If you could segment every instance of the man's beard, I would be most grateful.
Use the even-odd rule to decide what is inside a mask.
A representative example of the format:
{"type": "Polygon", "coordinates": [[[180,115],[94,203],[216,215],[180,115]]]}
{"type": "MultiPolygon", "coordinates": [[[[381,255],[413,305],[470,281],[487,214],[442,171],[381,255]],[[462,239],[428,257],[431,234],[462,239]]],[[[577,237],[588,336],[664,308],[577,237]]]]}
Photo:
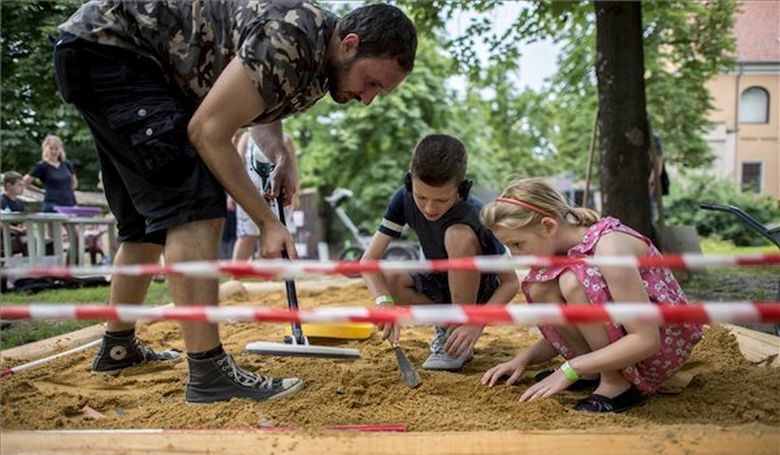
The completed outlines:
{"type": "Polygon", "coordinates": [[[343,85],[347,74],[354,64],[356,58],[354,57],[344,62],[333,61],[326,64],[325,72],[328,78],[329,92],[333,100],[338,103],[343,104],[355,99],[342,92],[343,85]]]}

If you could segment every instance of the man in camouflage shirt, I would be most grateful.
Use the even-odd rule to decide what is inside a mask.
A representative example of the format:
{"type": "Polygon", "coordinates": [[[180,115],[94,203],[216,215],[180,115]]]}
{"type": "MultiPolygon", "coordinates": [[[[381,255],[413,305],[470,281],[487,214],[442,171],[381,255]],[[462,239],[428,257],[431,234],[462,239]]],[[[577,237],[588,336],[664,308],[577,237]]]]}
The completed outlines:
{"type": "MultiPolygon", "coordinates": [[[[395,89],[413,68],[417,42],[414,24],[397,8],[382,4],[367,5],[338,18],[310,0],[89,0],[61,27],[54,54],[56,80],[63,99],[79,108],[95,139],[107,200],[118,222],[120,245],[116,264],[155,263],[163,252],[168,263],[216,259],[225,208],[225,189],[261,228],[261,246],[263,257],[278,257],[284,248],[295,258],[294,242],[252,183],[230,141],[235,130],[254,123],[255,140],[276,164],[272,197],[281,194],[291,201],[298,181],[296,159],[285,150],[280,120],[310,107],[327,92],[339,104],[355,99],[367,105],[380,93],[395,89]]],[[[275,379],[240,368],[222,348],[216,324],[188,322],[182,324],[189,366],[186,401],[200,403],[242,398],[262,400],[285,396],[301,389],[304,383],[298,378],[275,379]]],[[[93,363],[93,373],[114,373],[143,362],[175,362],[181,358],[175,351],[154,352],[135,337],[135,324],[109,322],[101,350],[93,363]]],[[[170,276],[170,289],[176,305],[217,305],[217,280],[170,276]]],[[[147,277],[113,276],[110,303],[142,303],[150,282],[147,277]]]]}

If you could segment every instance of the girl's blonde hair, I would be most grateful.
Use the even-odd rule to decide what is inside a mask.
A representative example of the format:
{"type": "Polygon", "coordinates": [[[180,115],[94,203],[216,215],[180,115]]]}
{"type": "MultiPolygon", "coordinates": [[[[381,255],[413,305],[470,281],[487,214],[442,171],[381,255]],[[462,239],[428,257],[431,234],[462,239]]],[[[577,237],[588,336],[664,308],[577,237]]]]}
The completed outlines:
{"type": "Polygon", "coordinates": [[[553,217],[558,220],[580,226],[589,226],[596,223],[599,219],[598,213],[593,210],[585,208],[571,207],[561,193],[540,178],[526,178],[513,181],[501,194],[497,201],[485,205],[480,214],[482,222],[487,228],[492,230],[499,227],[510,229],[514,229],[533,226],[540,223],[544,217],[553,217]]]}
{"type": "Polygon", "coordinates": [[[46,147],[50,142],[55,141],[59,142],[61,146],[60,150],[61,152],[58,158],[58,161],[63,162],[66,160],[66,156],[63,142],[60,137],[55,135],[49,134],[46,135],[41,144],[41,157],[45,160],[46,151],[46,147]]]}

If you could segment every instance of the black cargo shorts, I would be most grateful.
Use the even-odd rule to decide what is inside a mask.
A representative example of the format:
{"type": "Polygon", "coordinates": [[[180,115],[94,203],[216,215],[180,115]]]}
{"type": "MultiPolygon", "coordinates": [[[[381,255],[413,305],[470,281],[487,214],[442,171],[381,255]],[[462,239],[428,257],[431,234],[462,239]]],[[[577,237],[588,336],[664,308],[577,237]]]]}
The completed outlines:
{"type": "Polygon", "coordinates": [[[171,82],[157,62],[140,54],[119,47],[96,44],[64,33],[55,42],[54,59],[56,82],[62,98],[79,110],[92,132],[102,173],[104,189],[110,207],[117,220],[120,241],[164,244],[168,228],[194,221],[226,217],[226,200],[224,190],[188,141],[187,126],[196,106],[171,82]]]}

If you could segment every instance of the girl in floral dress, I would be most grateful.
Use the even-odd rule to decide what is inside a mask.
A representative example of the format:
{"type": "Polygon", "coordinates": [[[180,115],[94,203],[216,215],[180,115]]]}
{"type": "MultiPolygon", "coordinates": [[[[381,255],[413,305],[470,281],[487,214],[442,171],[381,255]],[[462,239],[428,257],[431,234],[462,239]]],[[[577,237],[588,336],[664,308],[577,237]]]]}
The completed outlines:
{"type": "MultiPolygon", "coordinates": [[[[672,324],[663,326],[635,323],[591,323],[565,326],[539,326],[544,338],[509,361],[495,366],[484,374],[482,383],[492,387],[500,379],[507,376],[506,384],[516,384],[527,366],[548,361],[560,354],[566,360],[561,367],[545,377],[537,377],[538,381],[521,395],[520,401],[530,401],[551,396],[568,388],[576,382],[583,383],[589,379],[598,384],[593,394],[577,403],[575,410],[595,412],[621,412],[641,404],[681,367],[702,335],[700,324],[672,324]]],[[[514,181],[496,201],[485,206],[482,212],[482,221],[514,255],[565,256],[573,258],[585,258],[604,255],[659,256],[659,252],[650,240],[611,217],[600,218],[593,210],[570,207],[561,194],[541,179],[530,178],[514,181]]],[[[642,268],[591,266],[584,264],[532,268],[520,286],[528,302],[564,302],[570,305],[640,302],[686,305],[687,299],[670,270],[662,267],[642,268]]]]}

